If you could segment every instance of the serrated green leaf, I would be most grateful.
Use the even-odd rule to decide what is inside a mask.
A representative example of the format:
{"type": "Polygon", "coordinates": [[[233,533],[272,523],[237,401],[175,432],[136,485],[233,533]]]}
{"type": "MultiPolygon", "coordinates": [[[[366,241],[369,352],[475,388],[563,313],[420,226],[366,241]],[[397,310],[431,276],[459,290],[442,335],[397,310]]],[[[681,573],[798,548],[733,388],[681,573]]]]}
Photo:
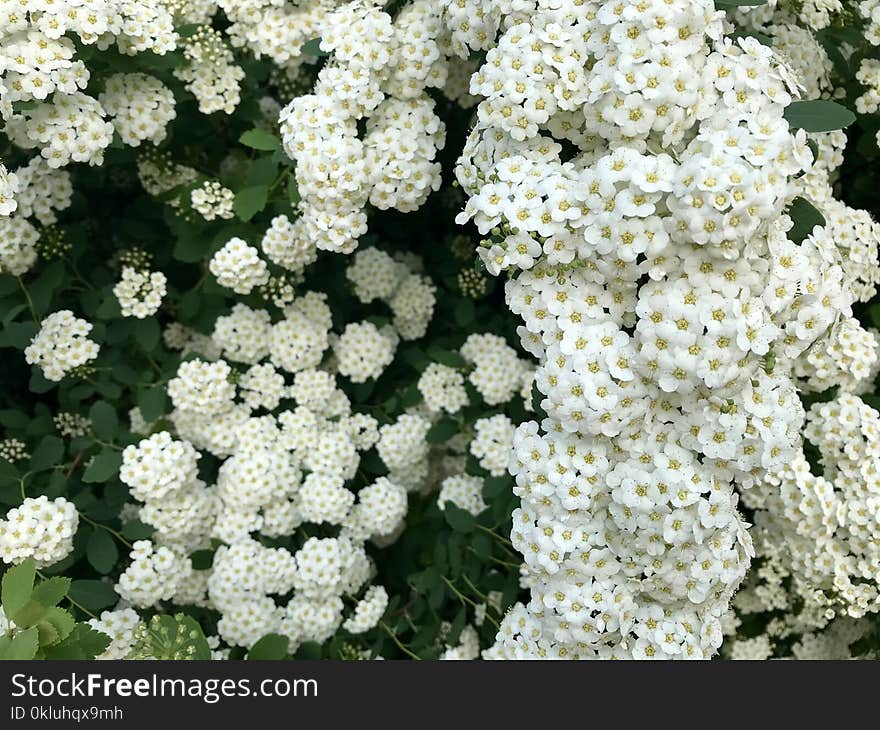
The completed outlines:
{"type": "Polygon", "coordinates": [[[30,598],[48,608],[54,607],[66,596],[71,584],[71,579],[60,576],[55,576],[42,581],[35,587],[30,598]]]}
{"type": "Polygon", "coordinates": [[[67,638],[57,644],[46,649],[43,653],[47,659],[56,660],[68,660],[73,659],[80,660],[93,659],[105,651],[111,642],[111,638],[105,634],[94,629],[86,624],[78,623],[67,638]]]}
{"type": "Polygon", "coordinates": [[[28,559],[18,565],[9,568],[3,576],[0,586],[0,600],[6,617],[12,617],[22,608],[26,605],[31,598],[36,574],[36,567],[33,559],[28,559]]]}
{"type": "Polygon", "coordinates": [[[29,660],[35,658],[39,645],[39,634],[36,627],[32,627],[22,631],[17,632],[11,639],[8,637],[0,637],[0,660],[29,660]]]}

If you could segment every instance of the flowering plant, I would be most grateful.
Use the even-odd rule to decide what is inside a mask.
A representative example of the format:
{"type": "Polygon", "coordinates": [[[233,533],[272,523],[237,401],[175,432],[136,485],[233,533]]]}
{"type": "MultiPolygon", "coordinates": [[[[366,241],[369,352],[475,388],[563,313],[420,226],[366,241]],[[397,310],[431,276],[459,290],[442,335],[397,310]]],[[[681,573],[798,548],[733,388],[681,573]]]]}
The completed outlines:
{"type": "Polygon", "coordinates": [[[0,2],[0,346],[6,349],[0,422],[0,560],[5,566],[0,658],[658,658],[866,656],[879,649],[880,507],[875,380],[880,364],[875,297],[880,274],[872,172],[858,161],[879,156],[876,3],[698,0],[193,0],[32,2],[0,2]]]}

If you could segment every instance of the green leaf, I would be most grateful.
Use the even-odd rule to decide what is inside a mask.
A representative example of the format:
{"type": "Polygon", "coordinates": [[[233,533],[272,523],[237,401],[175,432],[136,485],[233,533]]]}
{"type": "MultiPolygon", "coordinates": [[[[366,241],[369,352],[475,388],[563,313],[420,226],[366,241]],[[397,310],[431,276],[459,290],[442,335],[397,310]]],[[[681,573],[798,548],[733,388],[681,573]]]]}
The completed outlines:
{"type": "Polygon", "coordinates": [[[92,422],[96,435],[100,438],[107,441],[112,441],[118,434],[119,425],[116,410],[109,404],[103,401],[98,401],[91,406],[89,413],[89,417],[92,422]]]}
{"type": "Polygon", "coordinates": [[[35,658],[39,644],[39,635],[36,627],[33,627],[16,633],[12,638],[6,637],[0,638],[0,660],[29,660],[35,658]]]}
{"type": "Polygon", "coordinates": [[[94,457],[87,467],[83,476],[83,481],[89,483],[101,483],[107,481],[117,474],[122,462],[122,457],[120,452],[109,448],[105,448],[94,457]]]}
{"type": "Polygon", "coordinates": [[[0,457],[0,484],[17,486],[19,479],[19,472],[11,463],[0,457]]]}
{"type": "MultiPolygon", "coordinates": [[[[244,187],[265,185],[271,187],[278,175],[278,163],[270,156],[266,156],[254,160],[251,164],[247,176],[244,187]]],[[[224,236],[225,241],[229,238],[224,236]]]]}
{"type": "Polygon", "coordinates": [[[45,657],[52,660],[73,659],[80,660],[93,659],[105,651],[111,642],[111,638],[105,634],[94,629],[83,623],[78,623],[67,637],[61,642],[45,650],[45,657]]]}
{"type": "Polygon", "coordinates": [[[459,425],[454,419],[448,418],[444,418],[439,420],[431,426],[426,435],[426,441],[430,444],[435,444],[444,443],[458,433],[459,429],[459,425]]]}
{"type": "Polygon", "coordinates": [[[803,129],[807,132],[825,132],[845,128],[854,122],[856,118],[855,114],[842,105],[830,100],[793,101],[785,110],[784,117],[793,129],[803,129]]]}
{"type": "Polygon", "coordinates": [[[255,215],[264,209],[268,200],[268,196],[269,186],[265,185],[255,185],[257,186],[245,187],[236,194],[234,202],[234,209],[237,216],[244,221],[248,221],[255,215]]]}
{"type": "Polygon", "coordinates": [[[135,321],[133,329],[133,334],[139,346],[143,348],[148,353],[153,351],[159,343],[161,336],[161,329],[157,320],[153,316],[135,321]]]}
{"type": "Polygon", "coordinates": [[[788,238],[798,244],[803,242],[812,232],[815,226],[824,226],[826,223],[824,216],[807,200],[801,197],[796,197],[787,211],[794,224],[792,228],[788,233],[788,238]]]}
{"type": "Polygon", "coordinates": [[[179,236],[176,240],[173,252],[174,259],[182,262],[191,263],[200,261],[210,254],[210,243],[203,237],[191,232],[185,232],[179,236]]]}
{"type": "Polygon", "coordinates": [[[127,538],[134,541],[151,538],[154,532],[154,528],[136,519],[128,521],[124,524],[121,530],[122,534],[127,538]]]}
{"type": "Polygon", "coordinates": [[[12,617],[22,608],[26,605],[31,598],[36,574],[36,568],[34,559],[29,559],[20,564],[9,568],[3,576],[0,586],[0,598],[4,612],[7,617],[12,617]]]}
{"type": "Polygon", "coordinates": [[[200,625],[192,617],[182,613],[178,613],[173,616],[165,615],[156,615],[149,619],[149,630],[136,639],[129,658],[169,660],[207,660],[211,658],[211,651],[200,625]]]}
{"type": "Polygon", "coordinates": [[[0,335],[0,347],[13,347],[20,350],[24,350],[28,346],[38,330],[37,324],[32,322],[12,322],[5,326],[0,335]]]}
{"type": "Polygon", "coordinates": [[[280,146],[280,139],[276,136],[262,129],[253,129],[243,133],[238,140],[244,145],[251,148],[264,151],[272,151],[280,146]]]}
{"type": "Polygon", "coordinates": [[[261,638],[252,646],[247,655],[247,660],[277,660],[284,659],[288,656],[289,640],[286,636],[274,633],[269,633],[261,638]]]}
{"type": "Polygon", "coordinates": [[[505,490],[512,490],[511,478],[505,476],[500,477],[486,477],[483,484],[482,493],[485,500],[489,502],[493,501],[505,492],[505,490]]]}
{"type": "Polygon", "coordinates": [[[71,579],[64,577],[56,576],[43,581],[36,586],[32,592],[31,599],[48,608],[56,606],[67,594],[71,584],[71,579]]]}
{"type": "Polygon", "coordinates": [[[68,637],[75,627],[75,621],[72,615],[67,611],[58,607],[54,607],[48,610],[36,627],[39,633],[39,644],[43,647],[56,644],[68,637]]]}
{"type": "Polygon", "coordinates": [[[93,531],[87,544],[86,555],[89,562],[99,573],[104,574],[111,572],[119,557],[119,552],[116,544],[113,538],[106,530],[98,528],[93,531]]]}
{"type": "Polygon", "coordinates": [[[484,561],[488,560],[492,553],[492,540],[485,532],[475,532],[472,537],[471,544],[477,557],[484,561]]]}
{"type": "Polygon", "coordinates": [[[209,549],[195,551],[190,557],[191,563],[194,570],[209,570],[213,565],[215,550],[210,549],[209,549]]]}
{"type": "Polygon", "coordinates": [[[469,533],[474,529],[476,522],[474,516],[450,502],[446,502],[444,506],[444,514],[446,521],[456,532],[465,533],[469,533]]]}
{"type": "Polygon", "coordinates": [[[76,580],[71,583],[69,595],[75,602],[92,611],[98,611],[114,604],[118,601],[118,597],[113,588],[112,584],[97,580],[76,580]]]}
{"type": "Polygon", "coordinates": [[[436,362],[450,367],[462,369],[468,367],[468,363],[460,353],[455,351],[445,350],[438,348],[430,348],[427,353],[430,358],[436,362]]]}
{"type": "Polygon", "coordinates": [[[301,54],[305,56],[310,56],[325,57],[330,54],[320,48],[321,38],[314,38],[304,44],[301,49],[301,54]]]}
{"type": "Polygon", "coordinates": [[[474,321],[475,313],[475,307],[473,301],[469,299],[461,299],[456,305],[454,311],[454,317],[457,324],[462,327],[465,327],[474,321]]]}
{"type": "Polygon", "coordinates": [[[543,401],[544,396],[538,388],[537,383],[533,383],[531,394],[531,402],[532,408],[538,419],[542,419],[546,417],[546,413],[541,405],[543,401]]]}
{"type": "Polygon", "coordinates": [[[317,660],[322,658],[323,654],[321,647],[321,645],[313,641],[308,641],[301,644],[297,650],[296,655],[296,659],[307,660],[317,660]]]}
{"type": "Polygon", "coordinates": [[[723,10],[732,9],[741,6],[745,6],[754,7],[766,4],[767,0],[715,0],[716,9],[723,10]]]}
{"type": "Polygon", "coordinates": [[[295,176],[291,174],[288,180],[287,187],[288,200],[292,206],[298,205],[301,201],[301,197],[295,176]]]}
{"type": "Polygon", "coordinates": [[[58,383],[49,380],[45,377],[37,366],[34,366],[29,380],[28,387],[31,392],[38,394],[46,393],[56,387],[58,383]]]}
{"type": "Polygon", "coordinates": [[[45,436],[39,443],[32,453],[30,461],[30,471],[38,471],[59,465],[62,461],[64,454],[64,444],[62,440],[54,436],[45,436]]]}
{"type": "Polygon", "coordinates": [[[156,420],[165,414],[167,410],[167,396],[165,388],[161,386],[142,389],[138,395],[138,403],[142,416],[148,423],[156,420]]]}
{"type": "Polygon", "coordinates": [[[115,296],[108,296],[98,307],[95,313],[96,317],[103,320],[115,319],[121,316],[121,309],[118,301],[115,296]]]}
{"type": "Polygon", "coordinates": [[[462,606],[456,616],[452,624],[446,637],[446,643],[450,645],[457,645],[462,631],[465,625],[467,614],[466,607],[462,606]]]}

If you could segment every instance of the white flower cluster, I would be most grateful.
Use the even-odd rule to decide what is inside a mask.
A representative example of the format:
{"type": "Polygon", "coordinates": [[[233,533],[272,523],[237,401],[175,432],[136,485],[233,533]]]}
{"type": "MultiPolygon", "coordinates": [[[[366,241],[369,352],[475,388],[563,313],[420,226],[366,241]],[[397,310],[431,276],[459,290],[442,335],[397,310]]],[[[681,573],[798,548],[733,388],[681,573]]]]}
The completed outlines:
{"type": "Polygon", "coordinates": [[[307,42],[320,36],[328,15],[339,2],[335,0],[315,0],[305,3],[289,3],[276,0],[218,0],[217,4],[232,23],[225,31],[234,47],[248,47],[256,57],[268,56],[279,66],[294,72],[303,59],[302,48],[307,42]]]}
{"type": "Polygon", "coordinates": [[[756,509],[756,528],[762,537],[758,545],[778,554],[787,574],[792,576],[793,589],[806,607],[830,621],[837,612],[855,618],[880,611],[880,465],[880,414],[853,395],[843,394],[828,402],[813,404],[807,416],[806,438],[818,449],[823,475],[816,476],[802,451],[782,469],[770,475],[764,484],[746,495],[749,505],[756,509]]]}
{"type": "MultiPolygon", "coordinates": [[[[207,181],[192,190],[190,197],[192,208],[197,212],[207,221],[212,221],[216,219],[227,220],[233,218],[234,193],[216,181],[207,181]]],[[[186,180],[185,172],[183,177],[176,175],[161,188],[175,187],[186,180]]],[[[164,192],[160,188],[159,192],[164,192]]]]}
{"type": "Polygon", "coordinates": [[[115,587],[116,592],[133,606],[144,608],[154,606],[161,601],[171,600],[184,582],[188,581],[192,572],[191,562],[183,553],[167,546],[156,546],[149,540],[139,540],[134,543],[129,557],[131,561],[125,571],[120,575],[115,587]]]}
{"type": "Polygon", "coordinates": [[[288,636],[292,651],[303,641],[323,642],[343,625],[354,634],[374,627],[387,606],[388,594],[379,586],[367,587],[374,570],[365,550],[367,539],[384,544],[399,535],[407,510],[407,489],[421,488],[428,477],[427,418],[406,414],[380,429],[375,417],[354,412],[347,396],[336,383],[342,376],[357,382],[379,376],[391,362],[399,335],[390,324],[380,329],[368,321],[348,323],[337,336],[325,295],[310,291],[294,299],[277,322],[269,313],[238,303],[216,321],[212,340],[215,350],[248,368],[238,375],[226,361],[197,358],[184,362],[168,385],[178,441],[163,431],[125,449],[120,477],[142,505],[138,518],[157,529],[152,543],[144,544],[116,590],[135,605],[144,606],[163,600],[206,606],[219,611],[218,631],[225,644],[246,647],[270,631],[288,636]],[[349,484],[360,477],[361,454],[375,446],[390,472],[355,490],[349,484]],[[273,538],[311,532],[310,524],[337,531],[335,537],[310,537],[293,549],[263,547],[257,536],[273,538]],[[222,460],[215,485],[204,485],[197,477],[197,449],[206,450],[222,460]],[[223,541],[209,570],[192,570],[185,554],[209,546],[212,539],[223,541]],[[344,608],[343,595],[355,598],[352,612],[344,608]],[[282,605],[277,597],[293,593],[282,605]],[[335,357],[324,358],[331,344],[335,357]]]}
{"type": "Polygon", "coordinates": [[[85,46],[94,45],[103,50],[115,44],[121,53],[132,55],[144,51],[162,54],[175,48],[178,40],[171,11],[165,0],[134,2],[130,0],[91,0],[87,3],[71,0],[57,0],[39,4],[5,3],[0,20],[0,117],[5,123],[3,130],[14,144],[25,149],[37,148],[51,167],[56,168],[74,161],[100,165],[114,132],[114,124],[107,119],[109,112],[116,117],[117,127],[124,141],[136,144],[145,136],[160,140],[169,114],[173,114],[173,96],[156,80],[141,74],[115,75],[101,97],[113,109],[106,109],[99,100],[85,92],[90,80],[90,73],[82,60],[76,58],[76,41],[85,46]],[[27,102],[26,106],[16,111],[13,102],[27,102]]]}
{"type": "Polygon", "coordinates": [[[106,650],[96,658],[100,660],[113,660],[126,659],[134,644],[135,638],[135,630],[140,622],[140,618],[136,611],[130,608],[123,608],[116,610],[102,612],[99,618],[89,619],[88,623],[92,628],[101,632],[110,637],[111,641],[106,650]]]}
{"type": "Polygon", "coordinates": [[[37,260],[37,254],[36,245],[39,239],[39,234],[36,228],[24,218],[16,216],[0,217],[0,273],[8,273],[14,276],[19,276],[29,270],[37,260]]]}
{"type": "Polygon", "coordinates": [[[16,206],[15,215],[27,218],[34,217],[43,227],[57,222],[56,212],[69,208],[73,191],[69,172],[51,168],[42,157],[33,157],[26,166],[18,168],[15,172],[18,186],[15,195],[16,206]]]}
{"type": "Polygon", "coordinates": [[[466,474],[451,475],[443,480],[437,499],[437,503],[440,509],[444,509],[447,502],[451,502],[458,507],[469,512],[474,515],[481,513],[487,506],[482,495],[483,478],[466,474]]]}
{"type": "Polygon", "coordinates": [[[203,25],[183,41],[183,51],[188,64],[174,70],[174,76],[184,82],[187,88],[197,99],[200,111],[205,115],[221,111],[227,114],[232,114],[240,102],[240,85],[245,75],[244,70],[234,63],[234,55],[227,45],[221,32],[207,25],[203,25]]]}
{"type": "Polygon", "coordinates": [[[26,363],[38,365],[46,379],[57,382],[63,379],[68,372],[96,358],[99,351],[99,345],[87,337],[94,326],[85,320],[77,318],[70,310],[60,310],[46,317],[41,323],[41,328],[24,351],[26,363]]]}
{"type": "Polygon", "coordinates": [[[113,293],[120,305],[122,316],[142,319],[154,315],[158,310],[167,291],[166,287],[167,279],[163,273],[159,272],[140,271],[130,266],[124,266],[122,272],[120,281],[113,287],[113,293]]]}
{"type": "Polygon", "coordinates": [[[136,147],[145,141],[155,144],[161,143],[166,138],[166,127],[176,116],[174,96],[172,91],[156,78],[142,73],[120,74],[109,76],[106,82],[105,89],[98,97],[100,103],[113,121],[113,125],[125,144],[136,147]]]}
{"type": "Polygon", "coordinates": [[[34,559],[37,567],[49,566],[65,558],[73,549],[73,538],[78,527],[79,515],[74,504],[61,497],[51,500],[44,496],[33,498],[28,497],[17,507],[13,507],[0,522],[0,559],[6,563],[20,563],[30,558],[34,559]]]}
{"type": "Polygon", "coordinates": [[[733,493],[794,458],[803,416],[791,374],[794,360],[824,335],[853,301],[841,253],[822,228],[798,246],[787,239],[784,209],[797,192],[790,180],[812,163],[804,132],[792,135],[782,114],[796,92],[788,68],[754,38],[724,39],[720,14],[709,1],[586,2],[576,10],[565,3],[525,3],[498,21],[501,34],[472,80],[471,92],[480,94],[479,121],[464,150],[456,175],[469,197],[461,222],[472,220],[489,239],[478,250],[489,271],[522,269],[507,285],[507,303],[525,322],[520,334],[525,348],[543,360],[535,379],[548,419],[517,428],[512,466],[522,506],[514,512],[513,543],[525,556],[533,600],[507,615],[493,656],[682,658],[712,656],[722,641],[720,618],[748,566],[752,545],[733,493]]]}
{"type": "Polygon", "coordinates": [[[20,181],[18,177],[15,173],[10,173],[4,165],[0,162],[0,216],[4,217],[8,216],[16,210],[18,206],[17,196],[20,190],[20,181]]]}
{"type": "Polygon", "coordinates": [[[371,322],[349,323],[333,346],[336,355],[339,374],[351,379],[352,383],[362,383],[369,379],[378,378],[393,360],[399,337],[392,327],[387,325],[381,329],[371,322]]]}
{"type": "Polygon", "coordinates": [[[440,31],[439,10],[430,0],[415,0],[393,18],[370,1],[356,0],[345,3],[328,15],[320,31],[321,49],[332,54],[333,60],[320,71],[313,93],[295,98],[280,114],[281,130],[285,152],[296,162],[296,178],[301,198],[301,216],[292,227],[295,239],[324,250],[351,253],[366,230],[366,206],[368,202],[380,209],[415,210],[423,204],[432,190],[440,189],[440,165],[433,159],[445,143],[445,125],[434,112],[434,102],[425,92],[426,86],[442,87],[445,81],[445,56],[437,40],[440,31]],[[363,138],[359,133],[359,123],[364,127],[363,138]]]}
{"type": "Polygon", "coordinates": [[[229,288],[238,294],[247,295],[256,287],[266,284],[270,278],[267,265],[259,256],[257,249],[248,245],[244,240],[236,237],[229,240],[210,260],[209,269],[217,278],[219,284],[224,287],[229,288]]]}
{"type": "Polygon", "coordinates": [[[297,233],[296,223],[292,223],[286,215],[280,215],[273,218],[270,226],[266,231],[261,242],[261,248],[268,258],[277,265],[297,274],[317,259],[317,251],[312,242],[297,233]]]}
{"type": "Polygon", "coordinates": [[[474,386],[488,405],[494,406],[507,402],[527,384],[530,388],[535,368],[527,361],[520,358],[515,350],[507,344],[501,336],[490,334],[470,334],[461,349],[461,355],[474,366],[468,377],[469,382],[474,386]]]}
{"type": "Polygon", "coordinates": [[[880,45],[880,0],[862,0],[858,4],[859,11],[862,17],[869,21],[869,25],[865,31],[865,38],[874,46],[880,45]]]}
{"type": "Polygon", "coordinates": [[[345,273],[353,287],[355,296],[363,303],[369,303],[377,299],[384,301],[390,308],[393,316],[392,325],[402,340],[413,340],[424,336],[433,315],[436,299],[436,288],[429,278],[418,271],[418,267],[404,261],[397,260],[379,248],[369,248],[357,252],[345,273]]]}
{"type": "Polygon", "coordinates": [[[113,124],[105,120],[106,113],[98,100],[79,91],[72,93],[55,93],[50,100],[39,102],[35,106],[8,120],[5,131],[14,144],[24,149],[39,148],[41,154],[53,169],[64,166],[72,162],[85,162],[91,165],[102,165],[104,158],[104,151],[112,142],[114,130],[113,124]]]}
{"type": "Polygon", "coordinates": [[[448,413],[455,413],[468,404],[469,400],[465,385],[464,375],[458,370],[452,367],[438,363],[431,363],[425,368],[418,381],[417,386],[428,408],[433,412],[444,411],[448,413]]]}

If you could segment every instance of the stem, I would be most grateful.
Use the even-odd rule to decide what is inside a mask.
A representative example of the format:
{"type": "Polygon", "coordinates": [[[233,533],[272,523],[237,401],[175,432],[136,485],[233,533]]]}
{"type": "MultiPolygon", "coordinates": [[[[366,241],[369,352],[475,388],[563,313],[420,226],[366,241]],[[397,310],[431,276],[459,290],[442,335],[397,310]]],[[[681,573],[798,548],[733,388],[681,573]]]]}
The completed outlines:
{"type": "Polygon", "coordinates": [[[40,321],[36,314],[31,297],[20,275],[16,277],[20,288],[26,299],[29,310],[33,320],[39,326],[40,321]]]}
{"type": "Polygon", "coordinates": [[[405,646],[388,626],[384,621],[380,621],[379,625],[392,640],[399,649],[411,658],[417,660],[421,660],[421,658],[405,646]]]}
{"type": "Polygon", "coordinates": [[[117,531],[103,524],[96,522],[80,511],[80,517],[92,526],[103,529],[110,533],[131,550],[134,546],[129,542],[117,531]]]}
{"type": "Polygon", "coordinates": [[[121,452],[124,448],[115,444],[103,441],[98,439],[94,439],[94,442],[102,446],[113,449],[121,452]]]}
{"type": "Polygon", "coordinates": [[[468,604],[475,608],[477,608],[479,604],[478,604],[470,598],[461,593],[449,579],[444,576],[443,575],[443,579],[446,584],[463,603],[468,604]]]}
{"type": "MultiPolygon", "coordinates": [[[[65,598],[70,604],[89,616],[97,620],[98,616],[92,612],[81,605],[68,595],[66,595],[65,598]]],[[[40,578],[42,580],[47,580],[46,576],[42,572],[37,569],[36,573],[40,578]]]]}
{"type": "Polygon", "coordinates": [[[77,602],[69,596],[66,596],[66,600],[73,606],[77,608],[92,618],[98,620],[98,616],[77,602]]]}
{"type": "Polygon", "coordinates": [[[513,545],[511,541],[503,537],[493,530],[479,524],[475,524],[477,528],[482,530],[493,537],[495,539],[508,547],[513,548],[513,545]]]}

